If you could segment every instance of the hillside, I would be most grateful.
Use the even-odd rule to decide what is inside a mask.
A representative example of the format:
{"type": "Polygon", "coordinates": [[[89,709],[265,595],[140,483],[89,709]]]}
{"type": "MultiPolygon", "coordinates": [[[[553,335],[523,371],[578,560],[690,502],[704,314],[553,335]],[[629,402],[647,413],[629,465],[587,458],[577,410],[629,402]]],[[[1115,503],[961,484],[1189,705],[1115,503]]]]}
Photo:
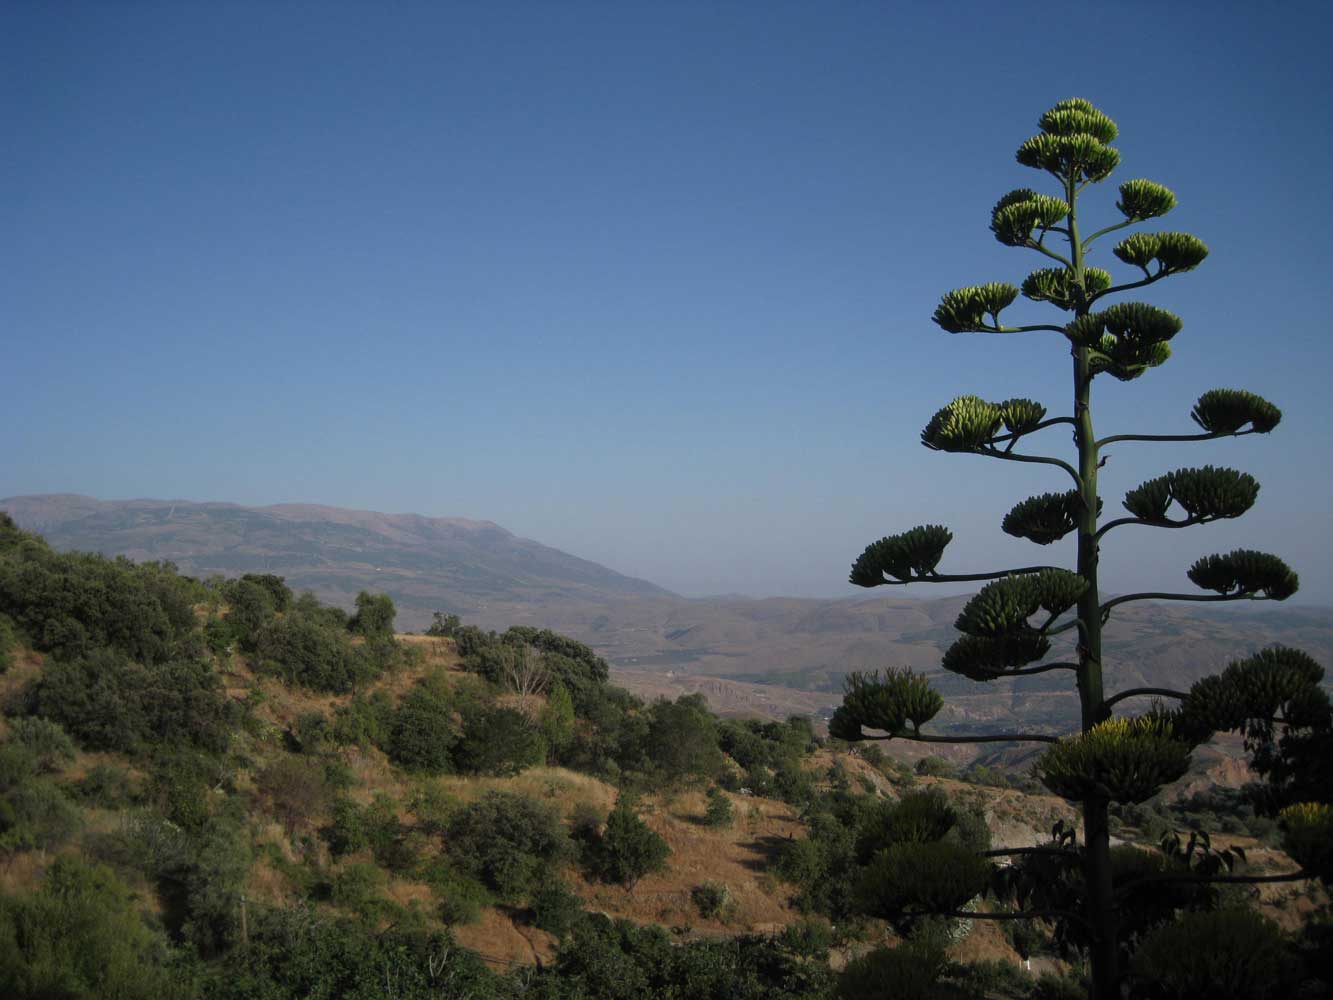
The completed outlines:
{"type": "MultiPolygon", "coordinates": [[[[1080,858],[1060,837],[1076,813],[1030,777],[901,748],[824,739],[809,720],[718,719],[699,694],[647,702],[609,683],[608,664],[584,643],[524,624],[500,634],[454,623],[435,635],[395,635],[393,601],[362,591],[351,614],[294,593],[274,574],[199,581],[161,565],[57,551],[0,517],[0,996],[298,1000],[313,996],[577,1000],[684,1000],[868,1000],[888,986],[917,981],[931,1000],[1029,1000],[1039,983],[1019,959],[1030,956],[1049,996],[1080,996],[1081,917],[1080,858]],[[1054,894],[1052,908],[1019,915],[1032,891],[1054,894]]],[[[1205,855],[1220,850],[1265,884],[1248,895],[1256,911],[1278,921],[1264,934],[1294,962],[1307,961],[1305,931],[1327,899],[1281,849],[1305,850],[1243,796],[1219,790],[1208,776],[1219,761],[1205,747],[1177,805],[1165,794],[1118,809],[1114,829],[1126,870],[1192,883],[1191,861],[1156,848],[1163,834],[1189,827],[1209,834],[1205,855]]],[[[1144,936],[1215,903],[1191,889],[1135,911],[1144,936]]]]}
{"type": "MultiPolygon", "coordinates": [[[[398,606],[400,629],[424,630],[435,611],[451,612],[488,629],[535,623],[588,643],[614,667],[618,682],[645,696],[702,691],[717,711],[781,719],[792,713],[825,715],[837,701],[846,672],[904,665],[928,674],[950,701],[941,722],[964,727],[1035,719],[1054,728],[1067,726],[1076,714],[1074,694],[1058,675],[980,685],[940,672],[939,657],[957,635],[951,626],[965,599],[898,596],[831,600],[715,598],[686,600],[645,582],[511,534],[492,523],[292,505],[262,508],[149,500],[105,501],[68,495],[16,497],[0,501],[22,527],[42,532],[56,547],[171,561],[191,575],[275,572],[297,591],[311,590],[323,600],[347,608],[361,588],[388,593],[398,606]]],[[[1144,686],[1184,687],[1238,658],[1275,643],[1305,649],[1321,662],[1333,662],[1333,608],[1263,606],[1255,610],[1136,602],[1119,608],[1104,633],[1110,690],[1144,686]]]]}

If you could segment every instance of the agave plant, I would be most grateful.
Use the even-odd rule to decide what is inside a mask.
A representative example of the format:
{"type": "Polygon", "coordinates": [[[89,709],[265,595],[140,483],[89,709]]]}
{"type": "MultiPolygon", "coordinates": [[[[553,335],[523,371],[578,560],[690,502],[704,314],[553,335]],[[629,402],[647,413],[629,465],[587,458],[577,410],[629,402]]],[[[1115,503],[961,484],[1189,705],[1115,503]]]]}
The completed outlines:
{"type": "MultiPolygon", "coordinates": [[[[1167,362],[1184,327],[1182,318],[1159,306],[1118,297],[1196,268],[1209,256],[1205,242],[1188,233],[1136,228],[1167,214],[1177,205],[1173,191],[1149,179],[1132,179],[1119,184],[1118,218],[1090,232],[1079,201],[1086,188],[1105,181],[1119,165],[1116,123],[1085,99],[1063,100],[1040,117],[1039,133],[1021,144],[1017,161],[1050,176],[1052,194],[1021,187],[1000,197],[992,210],[990,229],[1001,244],[1042,255],[1045,264],[1017,285],[994,281],[945,293],[932,318],[947,333],[1030,334],[1052,338],[1055,357],[1072,356],[1072,409],[1051,417],[1044,406],[1026,398],[992,402],[972,393],[956,398],[934,413],[920,437],[931,450],[1043,465],[1065,476],[1067,488],[1019,501],[1002,520],[1003,531],[1042,546],[1075,535],[1078,560],[1073,568],[1039,565],[976,573],[952,573],[939,570],[953,533],[941,525],[925,525],[872,543],[853,564],[850,581],[864,587],[936,582],[985,582],[957,617],[958,639],[943,656],[944,669],[981,682],[1048,671],[1068,671],[1080,697],[1081,726],[1072,736],[1032,732],[959,737],[922,731],[944,704],[922,676],[904,670],[852,676],[832,726],[833,735],[852,740],[900,738],[940,742],[1021,741],[1050,744],[1036,771],[1048,788],[1078,804],[1083,816],[1082,848],[1059,847],[1082,872],[1085,934],[1097,1000],[1121,996],[1118,916],[1109,840],[1108,809],[1113,802],[1141,802],[1186,772],[1192,748],[1219,730],[1244,731],[1276,774],[1281,751],[1274,728],[1290,725],[1327,733],[1331,717],[1320,666],[1296,650],[1265,651],[1195,685],[1188,693],[1147,687],[1107,693],[1114,666],[1103,658],[1102,629],[1118,606],[1136,600],[1240,601],[1285,600],[1298,590],[1298,576],[1276,555],[1248,550],[1202,556],[1186,574],[1203,593],[1138,592],[1103,601],[1098,583],[1098,552],[1108,533],[1121,527],[1179,528],[1239,517],[1256,503],[1260,484],[1245,472],[1212,466],[1176,468],[1128,490],[1122,503],[1128,515],[1103,521],[1098,482],[1106,446],[1122,442],[1206,440],[1272,432],[1282,420],[1278,406],[1248,391],[1221,387],[1202,394],[1188,414],[1200,430],[1195,433],[1129,433],[1096,437],[1091,388],[1100,374],[1129,383],[1167,362]],[[1068,458],[1029,452],[1020,446],[1045,428],[1072,427],[1074,450],[1068,458]],[[1004,315],[1021,297],[1062,312],[1059,320],[1017,324],[1004,315]],[[1178,701],[1171,712],[1159,705],[1145,716],[1115,716],[1137,695],[1178,701]],[[1077,636],[1072,660],[1048,661],[1054,636],[1077,636]],[[1090,265],[1091,255],[1122,230],[1129,230],[1112,247],[1105,268],[1090,265]]],[[[1328,806],[1306,804],[1282,814],[1294,856],[1324,871],[1327,867],[1328,806]]],[[[978,875],[970,866],[932,901],[955,911],[978,875]]],[[[914,861],[899,849],[876,862],[887,871],[906,872],[914,861]]],[[[932,902],[895,896],[890,903],[899,908],[932,902]]]]}

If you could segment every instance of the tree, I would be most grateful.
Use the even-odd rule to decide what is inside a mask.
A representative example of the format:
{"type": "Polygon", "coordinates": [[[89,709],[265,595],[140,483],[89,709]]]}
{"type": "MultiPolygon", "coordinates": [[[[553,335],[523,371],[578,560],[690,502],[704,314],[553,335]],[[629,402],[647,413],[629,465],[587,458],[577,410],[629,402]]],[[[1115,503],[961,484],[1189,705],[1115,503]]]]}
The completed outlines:
{"type": "Polygon", "coordinates": [[[608,817],[605,829],[590,847],[589,860],[593,874],[608,882],[624,885],[631,891],[645,874],[663,869],[670,851],[666,841],[636,815],[633,799],[622,793],[608,817]]]}
{"type": "MultiPolygon", "coordinates": [[[[960,637],[943,655],[942,668],[979,682],[1062,670],[1072,675],[1080,700],[1080,731],[1069,738],[1034,732],[952,737],[922,732],[944,703],[925,679],[907,670],[851,675],[830,728],[833,736],[850,740],[905,738],[928,742],[1029,742],[1048,745],[1036,772],[1046,787],[1082,807],[1083,844],[1051,844],[1042,859],[1081,875],[1075,911],[1032,913],[1076,924],[1089,954],[1096,1000],[1120,996],[1122,948],[1129,948],[1118,911],[1135,890],[1153,882],[1270,880],[1219,872],[1235,858],[1206,851],[1171,869],[1115,881],[1108,831],[1109,804],[1144,801],[1186,772],[1192,748],[1222,729],[1245,732],[1260,768],[1278,779],[1277,807],[1309,787],[1292,776],[1330,725],[1329,698],[1317,685],[1324,671],[1307,656],[1293,649],[1268,649],[1182,691],[1140,687],[1107,694],[1101,631],[1116,607],[1143,599],[1201,601],[1284,600],[1297,590],[1297,575],[1274,555],[1247,550],[1199,558],[1187,574],[1207,594],[1133,593],[1102,602],[1098,582],[1098,551],[1107,533],[1128,526],[1179,528],[1240,516],[1254,503],[1260,485],[1247,473],[1209,466],[1177,469],[1127,491],[1123,503],[1129,515],[1102,522],[1098,480],[1108,445],[1122,442],[1203,440],[1271,432],[1282,418],[1278,407],[1249,392],[1222,388],[1203,393],[1190,413],[1200,433],[1130,433],[1095,437],[1091,387],[1100,374],[1128,383],[1167,361],[1182,322],[1166,309],[1134,301],[1105,305],[1103,300],[1196,268],[1209,250],[1192,234],[1138,231],[1118,241],[1111,254],[1138,273],[1117,285],[1109,272],[1086,263],[1094,244],[1114,232],[1167,214],[1177,202],[1170,190],[1150,180],[1129,180],[1119,186],[1121,219],[1083,237],[1079,198],[1088,186],[1104,181],[1118,165],[1117,125],[1084,99],[1058,103],[1040,118],[1040,133],[1018,148],[1018,162],[1055,178],[1056,196],[1020,188],[1001,197],[992,211],[991,230],[1002,245],[1035,251],[1057,264],[1030,273],[1020,287],[995,282],[945,294],[932,319],[948,333],[1055,334],[1072,355],[1073,413],[1049,418],[1045,406],[1026,398],[991,402],[971,394],[955,399],[933,416],[921,434],[925,447],[1060,470],[1073,488],[1024,499],[1003,518],[1002,531],[1044,546],[1075,534],[1078,560],[1074,570],[1045,565],[976,573],[941,573],[937,568],[953,535],[943,526],[927,525],[871,543],[852,566],[851,583],[867,587],[925,582],[988,581],[957,616],[960,637]],[[1043,429],[1067,425],[1074,430],[1074,461],[1016,450],[1021,441],[1043,429]],[[1061,322],[1005,325],[999,316],[1021,293],[1069,314],[1061,322]],[[1129,698],[1169,698],[1176,706],[1120,717],[1129,698]],[[1052,638],[1077,636],[1072,659],[1050,660],[1052,638]]],[[[1327,870],[1333,814],[1325,801],[1287,808],[1288,848],[1306,868],[1292,878],[1327,870]]]]}
{"type": "Polygon", "coordinates": [[[396,608],[391,598],[386,594],[374,595],[366,591],[360,591],[355,600],[356,612],[347,623],[347,627],[350,632],[364,636],[369,639],[380,638],[391,638],[393,634],[393,625],[396,615],[396,608]]]}
{"type": "Polygon", "coordinates": [[[502,679],[505,687],[518,696],[520,709],[527,713],[529,700],[544,691],[550,679],[549,672],[540,653],[525,644],[505,647],[501,659],[502,679]]]}

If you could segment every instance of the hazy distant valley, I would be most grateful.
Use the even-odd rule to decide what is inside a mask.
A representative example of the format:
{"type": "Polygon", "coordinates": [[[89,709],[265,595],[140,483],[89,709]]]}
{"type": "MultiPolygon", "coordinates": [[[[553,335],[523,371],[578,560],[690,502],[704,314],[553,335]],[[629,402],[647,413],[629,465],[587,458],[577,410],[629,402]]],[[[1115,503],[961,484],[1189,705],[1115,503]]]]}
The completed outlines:
{"type": "MultiPolygon", "coordinates": [[[[842,678],[848,671],[907,665],[930,674],[948,702],[939,722],[959,726],[1017,719],[1058,727],[1074,719],[1075,700],[1065,677],[1056,673],[983,686],[939,671],[939,657],[956,635],[951,624],[966,598],[892,595],[833,600],[709,598],[689,599],[558,550],[515,536],[494,523],[292,505],[257,508],[229,504],[150,500],[106,501],[67,495],[14,497],[0,501],[22,527],[43,533],[57,548],[99,551],[144,560],[170,560],[192,576],[270,571],[327,601],[347,606],[363,587],[389,593],[399,609],[399,630],[424,630],[436,610],[457,614],[466,621],[498,630],[517,623],[548,627],[589,643],[615,667],[618,682],[644,696],[701,691],[719,712],[766,715],[823,714],[838,702],[842,678]]],[[[1303,648],[1323,663],[1333,662],[1333,608],[1271,606],[1218,610],[1144,603],[1121,607],[1110,622],[1106,642],[1112,690],[1148,685],[1182,687],[1252,651],[1277,642],[1303,648]]]]}

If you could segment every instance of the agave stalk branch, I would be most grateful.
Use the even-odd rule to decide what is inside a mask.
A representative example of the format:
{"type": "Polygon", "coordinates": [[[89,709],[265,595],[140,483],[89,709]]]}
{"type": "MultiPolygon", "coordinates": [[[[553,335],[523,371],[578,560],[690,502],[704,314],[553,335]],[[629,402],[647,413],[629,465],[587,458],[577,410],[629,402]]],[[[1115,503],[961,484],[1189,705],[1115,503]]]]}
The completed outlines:
{"type": "Polygon", "coordinates": [[[1058,737],[1041,734],[990,734],[974,736],[962,736],[952,737],[904,731],[900,733],[879,736],[865,735],[863,739],[885,741],[893,739],[905,739],[917,742],[951,744],[1013,742],[1027,742],[1058,743],[1058,737]]]}
{"type": "Polygon", "coordinates": [[[1134,697],[1145,696],[1169,697],[1174,699],[1183,700],[1188,697],[1187,693],[1171,689],[1152,687],[1141,687],[1124,690],[1109,697],[1103,701],[1103,707],[1108,710],[1113,706],[1121,701],[1134,697]]]}
{"type": "Polygon", "coordinates": [[[1236,437],[1256,433],[1253,429],[1230,432],[1206,432],[1197,434],[1179,435],[1129,434],[1111,436],[1097,442],[1098,448],[1110,444],[1128,441],[1157,442],[1183,442],[1212,440],[1227,437],[1236,437]]]}
{"type": "Polygon", "coordinates": [[[988,447],[984,447],[972,453],[1009,461],[1052,465],[1062,469],[1071,477],[1076,485],[1081,489],[1083,484],[1083,480],[1075,469],[1065,461],[1051,457],[1020,454],[1008,451],[1001,451],[988,447]]]}
{"type": "Polygon", "coordinates": [[[1083,248],[1085,252],[1095,240],[1104,235],[1127,227],[1135,224],[1139,220],[1127,219],[1122,221],[1112,224],[1094,232],[1083,241],[1083,248]]]}
{"type": "Polygon", "coordinates": [[[1164,874],[1155,874],[1138,877],[1125,883],[1116,889],[1116,895],[1121,896],[1141,885],[1157,883],[1256,884],[1262,884],[1309,880],[1318,877],[1315,873],[1303,870],[1294,872],[1265,875],[1206,875],[1198,873],[1164,874]]]}
{"type": "Polygon", "coordinates": [[[1112,608],[1131,601],[1146,600],[1164,600],[1198,602],[1228,602],[1244,600],[1264,601],[1273,599],[1256,592],[1245,592],[1233,594],[1207,595],[1185,594],[1157,592],[1141,592],[1115,598],[1101,605],[1102,623],[1106,621],[1112,608]]]}
{"type": "Polygon", "coordinates": [[[990,439],[990,445],[1018,439],[1028,434],[1060,424],[1073,424],[1077,422],[1071,417],[1056,417],[1041,422],[1026,430],[998,435],[990,439]]]}
{"type": "Polygon", "coordinates": [[[1113,520],[1101,526],[1094,536],[1098,539],[1115,527],[1133,524],[1165,528],[1179,528],[1208,523],[1220,519],[1205,517],[1192,517],[1178,521],[1167,519],[1151,520],[1135,517],[1126,517],[1113,520]]]}

